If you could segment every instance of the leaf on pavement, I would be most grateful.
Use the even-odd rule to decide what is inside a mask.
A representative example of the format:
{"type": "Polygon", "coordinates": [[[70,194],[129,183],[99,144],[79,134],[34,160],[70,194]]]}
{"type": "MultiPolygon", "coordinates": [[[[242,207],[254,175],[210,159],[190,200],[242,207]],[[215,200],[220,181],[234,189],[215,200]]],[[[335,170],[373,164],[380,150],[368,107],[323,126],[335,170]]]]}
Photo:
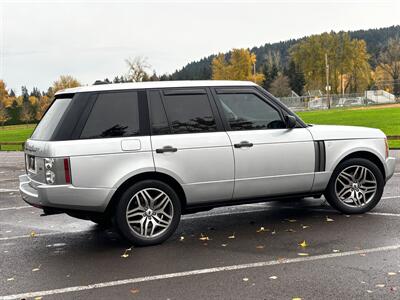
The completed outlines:
{"type": "Polygon", "coordinates": [[[30,237],[34,238],[32,237],[36,237],[36,232],[35,231],[31,231],[30,236],[30,237]]]}
{"type": "Polygon", "coordinates": [[[328,217],[327,215],[326,218],[326,222],[334,222],[334,220],[333,219],[328,217]]]}
{"type": "Polygon", "coordinates": [[[299,255],[297,256],[310,256],[308,255],[310,254],[301,252],[297,254],[299,255]]]}
{"type": "Polygon", "coordinates": [[[275,229],[270,233],[273,235],[277,234],[276,233],[276,230],[275,229]]]}
{"type": "Polygon", "coordinates": [[[122,258],[126,258],[129,257],[128,251],[129,253],[132,249],[133,248],[128,248],[128,250],[127,248],[121,256],[122,258]]]}
{"type": "Polygon", "coordinates": [[[306,229],[310,227],[311,226],[306,225],[302,225],[302,229],[306,229]]]}
{"type": "Polygon", "coordinates": [[[304,239],[299,245],[300,246],[304,248],[308,246],[308,245],[304,239]]]}
{"type": "Polygon", "coordinates": [[[337,249],[333,249],[332,251],[333,253],[337,253],[341,251],[337,249]]]}
{"type": "Polygon", "coordinates": [[[12,278],[7,278],[7,281],[14,281],[15,280],[14,277],[10,277],[12,278]]]}
{"type": "Polygon", "coordinates": [[[41,300],[42,298],[42,296],[38,296],[33,299],[35,300],[41,300]]]}
{"type": "Polygon", "coordinates": [[[231,234],[233,235],[228,236],[228,239],[235,239],[235,233],[231,234]]]}
{"type": "Polygon", "coordinates": [[[297,297],[293,297],[295,298],[292,298],[292,300],[302,300],[302,298],[297,297]]]}
{"type": "Polygon", "coordinates": [[[275,276],[270,276],[269,279],[274,280],[275,280],[279,277],[275,276]]]}
{"type": "Polygon", "coordinates": [[[228,245],[226,244],[221,244],[222,247],[226,247],[228,245]]]}
{"type": "Polygon", "coordinates": [[[263,245],[258,245],[257,244],[256,249],[263,249],[266,247],[263,245]]]}
{"type": "Polygon", "coordinates": [[[295,219],[285,219],[290,223],[293,223],[298,221],[295,219]]]}
{"type": "Polygon", "coordinates": [[[293,229],[289,228],[289,229],[284,230],[291,233],[297,232],[293,229]]]}
{"type": "Polygon", "coordinates": [[[36,272],[40,270],[41,266],[40,264],[37,268],[32,269],[32,272],[36,272]]]}
{"type": "Polygon", "coordinates": [[[394,276],[398,274],[395,272],[388,272],[389,277],[390,276],[394,276]]]}
{"type": "Polygon", "coordinates": [[[209,241],[210,239],[208,236],[204,235],[201,233],[201,235],[199,239],[199,240],[204,241],[209,241]]]}
{"type": "Polygon", "coordinates": [[[134,288],[129,291],[133,294],[135,294],[139,293],[139,289],[138,288],[134,288]]]}
{"type": "Polygon", "coordinates": [[[180,241],[182,241],[186,238],[184,236],[180,236],[180,241]]]}
{"type": "Polygon", "coordinates": [[[243,281],[247,282],[247,281],[250,279],[246,277],[242,279],[244,280],[243,281]]]}
{"type": "Polygon", "coordinates": [[[378,288],[384,288],[385,286],[385,284],[376,284],[375,286],[378,288]]]}
{"type": "Polygon", "coordinates": [[[264,227],[260,227],[256,232],[258,233],[267,231],[269,231],[264,228],[264,227]]]}
{"type": "Polygon", "coordinates": [[[365,257],[367,255],[365,253],[361,253],[360,256],[365,257]]]}

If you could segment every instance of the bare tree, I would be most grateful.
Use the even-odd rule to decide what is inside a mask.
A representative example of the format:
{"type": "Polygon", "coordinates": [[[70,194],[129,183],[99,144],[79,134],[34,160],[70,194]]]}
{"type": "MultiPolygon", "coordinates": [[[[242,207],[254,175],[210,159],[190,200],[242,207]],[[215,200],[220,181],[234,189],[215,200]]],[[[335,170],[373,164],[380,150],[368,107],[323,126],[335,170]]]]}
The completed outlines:
{"type": "Polygon", "coordinates": [[[283,97],[288,96],[291,94],[291,90],[288,77],[283,75],[279,75],[272,83],[270,89],[270,91],[274,96],[279,97],[283,97]]]}
{"type": "Polygon", "coordinates": [[[380,64],[381,68],[387,72],[391,76],[393,80],[393,91],[396,96],[400,96],[400,40],[398,36],[397,38],[393,38],[389,39],[388,44],[385,50],[381,53],[380,58],[380,64]]]}
{"type": "Polygon", "coordinates": [[[147,62],[147,58],[139,56],[135,56],[137,57],[126,59],[125,62],[127,63],[128,67],[128,71],[127,78],[132,81],[135,82],[139,82],[147,80],[149,76],[147,72],[151,67],[149,63],[147,62]]]}

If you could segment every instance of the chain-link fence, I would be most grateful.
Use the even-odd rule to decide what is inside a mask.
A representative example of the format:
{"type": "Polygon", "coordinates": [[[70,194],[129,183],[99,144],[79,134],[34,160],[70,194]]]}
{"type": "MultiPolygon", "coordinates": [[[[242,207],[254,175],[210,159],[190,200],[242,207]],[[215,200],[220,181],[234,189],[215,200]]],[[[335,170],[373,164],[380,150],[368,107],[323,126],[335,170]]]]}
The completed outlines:
{"type": "Polygon", "coordinates": [[[363,93],[353,94],[336,94],[328,95],[310,96],[288,97],[283,97],[279,98],[283,103],[294,111],[315,110],[321,110],[333,108],[350,107],[396,103],[396,99],[394,95],[382,90],[371,90],[363,93]]]}

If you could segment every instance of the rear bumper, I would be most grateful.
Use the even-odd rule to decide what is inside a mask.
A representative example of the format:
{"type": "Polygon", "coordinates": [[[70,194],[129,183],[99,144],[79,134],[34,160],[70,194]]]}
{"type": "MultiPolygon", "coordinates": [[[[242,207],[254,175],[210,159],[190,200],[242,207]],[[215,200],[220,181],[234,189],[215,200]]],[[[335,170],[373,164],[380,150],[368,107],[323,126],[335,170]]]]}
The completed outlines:
{"type": "Polygon", "coordinates": [[[80,188],[69,185],[52,185],[40,184],[35,187],[31,184],[32,180],[26,175],[21,175],[19,178],[19,189],[23,200],[29,204],[36,207],[44,207],[64,209],[78,210],[100,212],[104,212],[111,197],[115,190],[114,189],[96,188],[80,188]]]}
{"type": "Polygon", "coordinates": [[[392,177],[395,171],[396,162],[396,158],[392,157],[388,157],[386,160],[386,182],[392,177]]]}

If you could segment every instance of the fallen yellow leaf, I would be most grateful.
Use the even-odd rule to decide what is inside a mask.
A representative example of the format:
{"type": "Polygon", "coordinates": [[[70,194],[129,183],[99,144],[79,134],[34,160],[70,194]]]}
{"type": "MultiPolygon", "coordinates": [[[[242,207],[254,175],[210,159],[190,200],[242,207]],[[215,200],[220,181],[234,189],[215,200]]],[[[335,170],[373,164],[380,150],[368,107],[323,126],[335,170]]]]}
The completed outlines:
{"type": "Polygon", "coordinates": [[[228,245],[226,244],[221,244],[222,247],[226,247],[228,245]]]}
{"type": "Polygon", "coordinates": [[[180,237],[180,241],[182,241],[186,238],[183,236],[182,236],[180,237]]]}
{"type": "Polygon", "coordinates": [[[7,278],[7,281],[12,281],[16,280],[12,277],[13,278],[7,278]]]}
{"type": "Polygon", "coordinates": [[[36,232],[34,231],[33,230],[30,234],[31,237],[35,237],[36,236],[36,232]]]}
{"type": "Polygon", "coordinates": [[[328,222],[332,222],[335,221],[327,216],[326,217],[326,221],[328,222]]]}
{"type": "Polygon", "coordinates": [[[247,278],[243,278],[243,281],[247,282],[249,279],[247,278]]]}
{"type": "Polygon", "coordinates": [[[270,276],[269,279],[274,280],[275,280],[279,277],[275,276],[270,276]]]}
{"type": "Polygon", "coordinates": [[[309,254],[307,253],[298,253],[299,256],[309,256],[309,254]]]}
{"type": "Polygon", "coordinates": [[[256,246],[257,249],[264,249],[265,246],[261,245],[256,246]]]}
{"type": "Polygon", "coordinates": [[[276,233],[276,231],[274,230],[270,233],[273,235],[277,234],[276,233]]]}
{"type": "Polygon", "coordinates": [[[303,225],[302,224],[302,229],[306,229],[310,227],[311,226],[303,225]]]}
{"type": "Polygon", "coordinates": [[[256,231],[257,233],[264,232],[266,231],[264,227],[261,227],[256,231]]]}
{"type": "Polygon", "coordinates": [[[235,239],[235,233],[231,234],[233,235],[228,236],[228,239],[235,239]]]}
{"type": "Polygon", "coordinates": [[[341,251],[337,249],[333,249],[332,252],[337,253],[341,251]]]}
{"type": "Polygon", "coordinates": [[[42,296],[38,296],[33,299],[35,300],[41,300],[42,298],[42,296]]]}
{"type": "Polygon", "coordinates": [[[395,272],[388,272],[389,277],[390,276],[394,276],[398,274],[395,272]]]}
{"type": "Polygon", "coordinates": [[[308,246],[308,245],[304,239],[299,245],[300,246],[304,248],[308,246]]]}
{"type": "Polygon", "coordinates": [[[292,300],[302,300],[302,298],[297,297],[293,297],[295,298],[292,298],[292,300]]]}
{"type": "Polygon", "coordinates": [[[201,233],[201,235],[199,239],[199,240],[204,241],[209,241],[210,239],[208,236],[204,235],[201,233]]]}
{"type": "Polygon", "coordinates": [[[131,248],[128,248],[128,250],[127,248],[121,256],[122,258],[126,258],[130,256],[129,255],[128,252],[131,251],[131,248]]]}
{"type": "Polygon", "coordinates": [[[381,288],[385,287],[385,284],[376,284],[376,286],[377,288],[381,288]]]}

